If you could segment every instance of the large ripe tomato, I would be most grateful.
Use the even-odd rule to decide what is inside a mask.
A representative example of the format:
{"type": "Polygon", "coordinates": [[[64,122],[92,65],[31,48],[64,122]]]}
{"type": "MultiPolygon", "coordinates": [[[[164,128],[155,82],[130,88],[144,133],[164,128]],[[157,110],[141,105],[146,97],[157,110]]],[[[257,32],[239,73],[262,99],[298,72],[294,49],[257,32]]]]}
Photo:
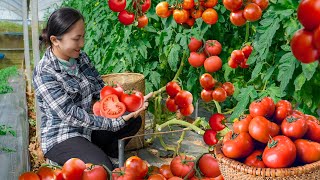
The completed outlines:
{"type": "Polygon", "coordinates": [[[247,60],[248,60],[246,57],[244,61],[240,63],[240,67],[243,68],[248,68],[250,66],[247,64],[247,60]]]}
{"type": "Polygon", "coordinates": [[[140,158],[136,156],[132,156],[126,160],[125,163],[125,168],[131,170],[136,173],[135,174],[136,178],[139,179],[145,177],[148,171],[148,167],[147,163],[140,158]]]}
{"type": "Polygon", "coordinates": [[[164,18],[166,18],[170,16],[172,12],[173,11],[169,10],[169,3],[165,1],[160,2],[158,5],[157,3],[156,9],[156,13],[159,17],[164,18]]]}
{"type": "Polygon", "coordinates": [[[294,143],[288,137],[281,135],[273,137],[271,140],[270,139],[267,146],[264,150],[262,158],[266,166],[270,168],[284,168],[289,167],[292,165],[296,158],[296,147],[294,143]]]}
{"type": "Polygon", "coordinates": [[[262,11],[266,9],[267,8],[269,4],[269,0],[252,0],[252,2],[256,4],[260,7],[262,11]]]}
{"type": "Polygon", "coordinates": [[[125,93],[121,96],[120,101],[126,106],[126,110],[129,112],[133,112],[138,110],[143,104],[143,98],[139,92],[140,91],[133,91],[133,92],[126,94],[128,93],[125,93]]]}
{"type": "Polygon", "coordinates": [[[105,98],[101,100],[100,105],[100,111],[102,116],[108,118],[117,118],[124,114],[125,110],[126,112],[126,107],[124,103],[120,102],[117,96],[113,94],[111,94],[105,97],[105,98]]]}
{"type": "Polygon", "coordinates": [[[298,139],[294,141],[295,147],[296,145],[297,155],[297,159],[298,161],[303,163],[306,164],[312,163],[320,160],[320,143],[307,140],[303,139],[298,139]]]}
{"type": "Polygon", "coordinates": [[[64,180],[62,172],[62,170],[57,168],[54,170],[54,172],[56,176],[56,180],[64,180]]]}
{"type": "Polygon", "coordinates": [[[299,29],[301,30],[296,31],[290,42],[291,48],[293,54],[300,62],[305,63],[311,63],[315,61],[319,58],[319,53],[315,47],[313,45],[313,36],[312,32],[310,32],[304,29],[299,29]]]}
{"type": "Polygon", "coordinates": [[[118,18],[119,22],[120,22],[125,25],[129,25],[133,23],[134,21],[134,13],[129,12],[126,10],[121,11],[118,15],[118,18]]]}
{"type": "Polygon", "coordinates": [[[223,130],[226,127],[224,123],[225,123],[226,119],[224,115],[219,113],[216,113],[212,115],[209,119],[209,124],[212,130],[219,131],[223,130]]]}
{"type": "Polygon", "coordinates": [[[166,85],[166,91],[168,95],[172,98],[174,98],[181,90],[181,88],[177,82],[171,81],[172,82],[168,82],[166,85]]]}
{"type": "Polygon", "coordinates": [[[166,180],[166,178],[161,174],[155,174],[150,176],[149,175],[148,180],[166,180]]]}
{"type": "Polygon", "coordinates": [[[199,160],[198,165],[200,170],[204,176],[211,178],[217,177],[221,174],[217,160],[210,154],[204,154],[199,160]]]}
{"type": "Polygon", "coordinates": [[[191,105],[186,106],[188,107],[180,108],[180,113],[184,116],[188,116],[192,114],[194,110],[194,108],[193,104],[189,104],[191,105]]]}
{"type": "Polygon", "coordinates": [[[173,12],[173,17],[176,22],[176,23],[180,24],[184,23],[188,20],[189,16],[189,12],[187,10],[183,9],[179,10],[180,9],[175,9],[173,12]]]}
{"type": "Polygon", "coordinates": [[[101,100],[106,96],[110,94],[114,94],[118,96],[120,98],[124,91],[122,87],[118,84],[111,84],[113,85],[108,85],[103,87],[100,92],[100,98],[101,100]]]}
{"type": "Polygon", "coordinates": [[[265,117],[261,116],[256,116],[250,121],[249,128],[249,134],[256,140],[263,143],[267,143],[269,140],[269,136],[273,137],[279,134],[280,128],[278,125],[266,119],[265,117]]]}
{"type": "Polygon", "coordinates": [[[220,57],[216,56],[211,56],[207,58],[204,62],[204,67],[207,72],[212,73],[218,71],[222,68],[222,59],[221,61],[220,57]]]}
{"type": "Polygon", "coordinates": [[[204,61],[206,60],[205,54],[203,53],[191,52],[189,57],[188,60],[189,64],[194,67],[200,67],[204,65],[204,61]]]}
{"type": "Polygon", "coordinates": [[[270,97],[265,97],[260,101],[263,103],[264,103],[267,109],[266,117],[271,118],[273,116],[275,109],[275,104],[272,98],[270,97]]]}
{"type": "Polygon", "coordinates": [[[247,21],[243,15],[243,10],[236,10],[238,11],[231,12],[230,15],[230,19],[231,23],[235,25],[236,26],[242,26],[247,23],[245,22],[247,21]]]}
{"type": "Polygon", "coordinates": [[[310,120],[314,118],[310,117],[312,118],[308,117],[311,115],[307,115],[304,117],[308,120],[306,122],[308,126],[308,129],[305,135],[305,138],[309,139],[316,142],[320,143],[320,124],[319,120],[315,119],[315,116],[314,119],[316,120],[310,120]]]}
{"type": "Polygon", "coordinates": [[[298,19],[305,28],[309,30],[313,30],[319,26],[320,24],[320,4],[319,0],[302,0],[299,5],[297,11],[298,19]]]}
{"type": "Polygon", "coordinates": [[[246,164],[246,165],[255,167],[260,168],[265,168],[266,166],[263,161],[262,158],[263,150],[256,150],[254,151],[245,159],[244,164],[246,164]]]}
{"type": "Polygon", "coordinates": [[[27,172],[23,173],[20,175],[18,180],[40,180],[40,178],[36,173],[32,172],[27,172]]]}
{"type": "Polygon", "coordinates": [[[141,28],[145,27],[148,23],[148,17],[145,15],[141,15],[143,16],[138,17],[138,23],[137,27],[140,28],[141,28]]]}
{"type": "Polygon", "coordinates": [[[64,179],[81,179],[81,178],[86,167],[85,163],[81,160],[77,158],[72,158],[65,162],[62,168],[62,172],[64,179]]]}
{"type": "MultiPolygon", "coordinates": [[[[137,3],[138,1],[138,6],[141,6],[141,9],[142,13],[143,13],[149,10],[151,6],[151,0],[138,0],[137,3]]],[[[136,10],[137,8],[136,1],[133,1],[133,6],[136,10]]]]}
{"type": "Polygon", "coordinates": [[[190,14],[191,12],[191,17],[195,18],[193,19],[201,18],[202,16],[203,10],[204,9],[199,6],[194,7],[196,8],[191,9],[190,14]]]}
{"type": "Polygon", "coordinates": [[[100,102],[98,101],[94,103],[93,107],[93,111],[94,115],[99,116],[101,116],[100,107],[100,102]]]}
{"type": "Polygon", "coordinates": [[[246,19],[247,20],[252,22],[256,21],[260,19],[262,15],[262,11],[260,7],[256,4],[254,3],[250,3],[245,6],[243,14],[246,19]]]}
{"type": "Polygon", "coordinates": [[[251,45],[248,45],[244,46],[241,50],[243,53],[245,57],[245,58],[249,58],[249,57],[251,54],[253,50],[253,47],[251,45]]]}
{"type": "Polygon", "coordinates": [[[292,109],[292,105],[289,101],[285,100],[281,100],[277,102],[276,105],[275,111],[273,117],[273,121],[278,124],[280,125],[285,118],[289,115],[291,115],[293,111],[292,109]]]}
{"type": "Polygon", "coordinates": [[[230,11],[234,12],[238,10],[242,7],[243,1],[244,0],[223,0],[223,4],[227,10],[228,9],[230,11]]]}
{"type": "Polygon", "coordinates": [[[200,83],[201,87],[207,90],[211,90],[215,85],[216,80],[212,77],[212,75],[208,73],[203,73],[205,74],[201,75],[200,79],[200,83]]]}
{"type": "Polygon", "coordinates": [[[214,91],[210,90],[203,89],[201,92],[201,99],[206,102],[209,102],[213,100],[212,96],[212,92],[214,91]]]}
{"type": "Polygon", "coordinates": [[[249,114],[245,115],[243,115],[238,118],[233,124],[233,129],[235,133],[245,132],[249,132],[249,126],[251,119],[252,121],[252,116],[249,114]]]}
{"type": "Polygon", "coordinates": [[[195,19],[189,16],[188,20],[184,23],[186,24],[190,27],[192,27],[194,25],[195,21],[195,19]]]}
{"type": "Polygon", "coordinates": [[[205,48],[204,50],[207,56],[216,56],[220,54],[222,50],[222,46],[219,41],[215,40],[207,40],[205,44],[205,48]]]}
{"type": "Polygon", "coordinates": [[[233,51],[232,51],[231,55],[231,59],[232,59],[238,64],[242,63],[245,59],[245,57],[244,53],[240,50],[235,50],[233,51]]]}
{"type": "Polygon", "coordinates": [[[225,156],[229,158],[238,159],[246,157],[250,154],[251,154],[254,149],[254,145],[253,140],[249,134],[250,133],[244,132],[238,133],[240,134],[232,133],[232,134],[229,139],[224,139],[224,142],[222,147],[222,151],[225,156]]]}
{"type": "Polygon", "coordinates": [[[117,168],[112,171],[112,180],[136,180],[136,177],[135,172],[130,169],[124,168],[126,167],[120,167],[122,168],[117,168]]]}
{"type": "Polygon", "coordinates": [[[224,102],[226,100],[227,96],[227,92],[221,87],[218,87],[214,89],[212,93],[212,96],[213,100],[217,101],[218,102],[224,102]]]}
{"type": "Polygon", "coordinates": [[[180,155],[173,158],[170,164],[170,168],[173,175],[175,176],[182,177],[186,177],[188,174],[188,178],[191,178],[194,174],[195,173],[194,168],[195,163],[190,161],[194,160],[195,159],[189,156],[184,155],[180,155]]]}
{"type": "Polygon", "coordinates": [[[174,176],[171,171],[170,166],[171,165],[165,164],[163,165],[161,165],[160,170],[159,170],[162,175],[166,178],[168,179],[174,176]]]}
{"type": "Polygon", "coordinates": [[[167,109],[171,112],[176,112],[178,109],[178,107],[175,103],[175,99],[173,98],[168,97],[166,101],[166,105],[167,109]]]}
{"type": "Polygon", "coordinates": [[[183,0],[182,5],[183,9],[188,10],[192,9],[193,8],[195,4],[194,0],[183,0]]]}
{"type": "Polygon", "coordinates": [[[224,84],[223,82],[222,88],[226,91],[227,95],[228,96],[234,95],[233,94],[235,90],[235,89],[234,85],[230,82],[225,82],[224,84]]]}
{"type": "Polygon", "coordinates": [[[281,125],[281,130],[282,134],[289,137],[290,138],[295,139],[299,139],[303,137],[307,131],[308,130],[308,126],[304,117],[300,117],[295,115],[290,115],[292,116],[287,116],[283,121],[281,125]]]}
{"type": "Polygon", "coordinates": [[[168,180],[184,180],[182,178],[174,176],[174,177],[169,178],[168,180]]]}
{"type": "Polygon", "coordinates": [[[108,180],[108,176],[107,172],[102,166],[98,165],[94,165],[84,170],[82,178],[82,180],[108,180]]]}
{"type": "Polygon", "coordinates": [[[207,8],[202,14],[202,18],[205,23],[210,25],[215,24],[218,20],[218,14],[215,9],[209,8],[207,8]]]}
{"type": "Polygon", "coordinates": [[[38,171],[37,173],[41,180],[49,180],[56,179],[56,175],[53,169],[50,168],[45,166],[41,166],[38,171]]]}
{"type": "Polygon", "coordinates": [[[206,129],[208,130],[205,130],[203,137],[204,142],[208,145],[211,146],[215,145],[216,143],[217,145],[218,140],[217,136],[217,132],[216,131],[211,129],[206,129]]]}
{"type": "Polygon", "coordinates": [[[313,44],[318,50],[318,54],[320,51],[320,25],[318,28],[314,30],[313,39],[313,44]]]}
{"type": "Polygon", "coordinates": [[[268,108],[269,108],[263,101],[259,99],[260,100],[253,101],[249,106],[249,110],[250,114],[253,118],[257,116],[261,116],[266,117],[266,116],[268,112],[268,108]]]}
{"type": "Polygon", "coordinates": [[[196,52],[202,45],[203,44],[201,40],[196,39],[195,37],[191,37],[190,40],[189,45],[188,43],[188,47],[190,51],[191,52],[196,52]]]}
{"type": "Polygon", "coordinates": [[[193,101],[193,97],[191,93],[187,91],[183,90],[181,90],[175,97],[175,102],[179,107],[180,108],[185,108],[189,106],[192,102],[193,101]]]}
{"type": "Polygon", "coordinates": [[[126,6],[126,0],[108,0],[108,4],[110,9],[115,12],[120,12],[124,10],[126,6]]]}
{"type": "Polygon", "coordinates": [[[234,60],[230,58],[229,57],[228,63],[229,67],[230,67],[234,69],[238,67],[238,64],[234,61],[236,60],[234,60]]]}

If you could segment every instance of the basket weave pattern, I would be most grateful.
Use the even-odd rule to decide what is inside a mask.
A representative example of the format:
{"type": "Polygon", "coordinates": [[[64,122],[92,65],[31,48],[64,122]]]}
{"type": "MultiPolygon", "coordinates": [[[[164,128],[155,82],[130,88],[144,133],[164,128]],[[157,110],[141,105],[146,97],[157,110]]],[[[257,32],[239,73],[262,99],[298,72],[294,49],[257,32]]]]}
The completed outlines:
{"type": "Polygon", "coordinates": [[[226,180],[281,180],[320,180],[320,161],[315,162],[310,164],[307,164],[303,166],[299,166],[290,168],[258,168],[249,166],[242,163],[238,161],[225,157],[221,149],[222,145],[221,140],[216,146],[214,152],[220,168],[220,170],[225,179],[226,180]]]}

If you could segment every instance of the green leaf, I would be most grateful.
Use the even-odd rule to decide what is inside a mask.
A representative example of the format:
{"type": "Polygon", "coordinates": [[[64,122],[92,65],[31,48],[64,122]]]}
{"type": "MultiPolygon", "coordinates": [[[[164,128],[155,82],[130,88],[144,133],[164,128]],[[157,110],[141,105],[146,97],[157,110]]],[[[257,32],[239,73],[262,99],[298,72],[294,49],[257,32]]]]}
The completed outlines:
{"type": "Polygon", "coordinates": [[[147,94],[153,91],[153,87],[152,83],[151,83],[148,81],[145,82],[146,94],[147,94]]]}
{"type": "Polygon", "coordinates": [[[294,71],[295,71],[296,61],[294,56],[293,56],[292,52],[287,52],[289,53],[284,54],[279,61],[280,64],[278,68],[279,68],[279,73],[277,79],[280,83],[280,87],[282,93],[286,88],[290,80],[292,79],[294,71]]]}
{"type": "Polygon", "coordinates": [[[277,102],[279,100],[286,95],[286,93],[281,91],[280,87],[277,87],[273,82],[273,84],[269,86],[266,90],[268,96],[270,96],[273,100],[277,102]]]}
{"type": "Polygon", "coordinates": [[[252,72],[251,79],[255,79],[257,76],[258,78],[258,76],[262,69],[263,65],[263,63],[258,61],[257,61],[256,65],[253,71],[252,72]]]}
{"type": "Polygon", "coordinates": [[[263,79],[263,82],[265,82],[269,80],[273,73],[275,69],[275,67],[270,67],[267,71],[263,79]]]}
{"type": "Polygon", "coordinates": [[[150,79],[153,85],[157,88],[159,88],[160,81],[161,75],[159,73],[155,71],[151,71],[150,74],[150,79]]]}
{"type": "Polygon", "coordinates": [[[177,69],[178,62],[180,62],[179,53],[181,48],[178,44],[174,44],[170,51],[169,55],[168,56],[168,62],[170,67],[172,71],[176,71],[177,69]]]}
{"type": "Polygon", "coordinates": [[[306,78],[302,72],[298,77],[297,76],[294,82],[296,92],[297,91],[301,90],[302,86],[305,84],[306,80],[306,78]]]}
{"type": "Polygon", "coordinates": [[[319,62],[317,61],[313,62],[315,63],[305,64],[303,63],[301,64],[302,66],[303,73],[308,81],[312,78],[317,69],[319,62]]]}

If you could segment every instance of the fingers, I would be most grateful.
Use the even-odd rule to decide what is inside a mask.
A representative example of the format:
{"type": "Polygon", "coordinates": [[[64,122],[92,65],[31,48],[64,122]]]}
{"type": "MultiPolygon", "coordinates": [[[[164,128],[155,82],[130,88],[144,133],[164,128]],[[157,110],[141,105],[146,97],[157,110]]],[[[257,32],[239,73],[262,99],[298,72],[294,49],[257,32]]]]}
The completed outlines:
{"type": "Polygon", "coordinates": [[[144,101],[146,101],[151,97],[153,96],[153,92],[150,92],[150,93],[144,96],[144,101]]]}
{"type": "Polygon", "coordinates": [[[134,118],[137,118],[139,116],[140,112],[141,112],[147,109],[147,108],[149,104],[148,102],[144,102],[143,106],[141,108],[134,112],[134,118]]]}

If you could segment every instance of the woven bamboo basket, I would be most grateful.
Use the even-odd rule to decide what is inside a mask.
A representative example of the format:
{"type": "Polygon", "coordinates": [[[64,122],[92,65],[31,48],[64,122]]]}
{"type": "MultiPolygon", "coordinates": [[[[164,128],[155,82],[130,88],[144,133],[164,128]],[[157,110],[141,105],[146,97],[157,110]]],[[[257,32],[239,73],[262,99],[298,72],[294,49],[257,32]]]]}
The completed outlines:
{"type": "MultiPolygon", "coordinates": [[[[120,84],[123,89],[126,90],[133,90],[131,89],[137,90],[145,94],[145,81],[144,76],[143,74],[135,73],[113,73],[115,74],[102,75],[102,78],[104,82],[109,83],[115,82],[120,84]]],[[[126,146],[125,150],[134,150],[138,149],[143,148],[144,144],[144,137],[138,137],[130,140],[129,144],[126,146]]],[[[140,115],[142,119],[142,124],[137,134],[136,135],[144,134],[145,126],[145,111],[144,111],[140,113],[140,115]]]]}
{"type": "Polygon", "coordinates": [[[246,165],[238,161],[225,157],[221,149],[222,145],[221,140],[216,146],[214,150],[221,172],[225,179],[226,180],[281,180],[320,180],[320,161],[315,162],[313,163],[295,167],[287,168],[258,168],[246,165]]]}

